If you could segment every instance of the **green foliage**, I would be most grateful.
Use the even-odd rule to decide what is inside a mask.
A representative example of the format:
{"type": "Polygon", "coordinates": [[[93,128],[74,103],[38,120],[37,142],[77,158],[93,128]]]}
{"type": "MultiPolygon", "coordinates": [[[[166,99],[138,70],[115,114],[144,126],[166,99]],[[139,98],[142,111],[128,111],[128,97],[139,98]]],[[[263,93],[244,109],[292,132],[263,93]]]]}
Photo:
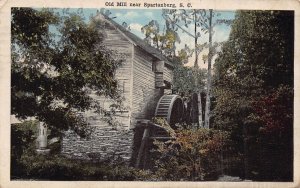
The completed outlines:
{"type": "Polygon", "coordinates": [[[38,155],[34,152],[34,148],[28,148],[18,161],[22,167],[22,171],[17,174],[13,172],[12,173],[13,180],[19,178],[23,179],[46,180],[90,180],[107,181],[105,180],[114,181],[122,181],[144,180],[148,173],[141,170],[135,170],[137,169],[127,167],[122,161],[111,163],[110,161],[102,162],[94,162],[71,159],[65,157],[57,154],[43,155],[38,155]]]}
{"type": "Polygon", "coordinates": [[[35,121],[26,121],[21,124],[15,124],[11,126],[11,135],[13,135],[11,138],[11,143],[12,149],[11,147],[12,154],[12,158],[19,156],[24,152],[36,138],[37,136],[37,131],[36,126],[37,128],[37,122],[35,121]]]}
{"type": "Polygon", "coordinates": [[[222,80],[228,78],[239,78],[243,81],[239,86],[249,87],[260,86],[272,88],[282,84],[286,84],[290,85],[294,82],[292,81],[293,69],[293,24],[292,19],[286,19],[292,16],[289,12],[269,11],[243,11],[237,13],[237,19],[233,22],[232,29],[228,42],[224,46],[216,64],[218,72],[218,77],[222,80]]]}
{"type": "MultiPolygon", "coordinates": [[[[173,87],[178,93],[185,92],[190,90],[195,92],[203,89],[205,84],[205,79],[207,76],[207,71],[198,69],[198,57],[200,53],[203,49],[208,47],[207,43],[200,44],[196,41],[201,37],[201,33],[206,32],[208,31],[207,24],[208,20],[207,13],[208,10],[183,10],[185,9],[178,10],[164,9],[162,15],[165,21],[165,31],[161,31],[158,22],[155,20],[150,21],[148,24],[142,27],[142,31],[145,35],[145,41],[162,52],[162,54],[169,58],[174,64],[174,74],[173,87]],[[181,41],[178,33],[180,30],[195,39],[195,48],[186,45],[185,43],[185,47],[179,50],[176,47],[176,43],[180,43],[181,41]],[[195,67],[194,69],[184,66],[184,64],[188,63],[189,59],[193,56],[194,52],[196,53],[195,67]],[[195,33],[190,33],[187,29],[194,26],[195,33]]],[[[212,48],[214,51],[218,46],[219,44],[214,44],[212,48]]],[[[215,13],[212,14],[215,16],[215,13]]]]}
{"type": "Polygon", "coordinates": [[[222,169],[221,165],[223,161],[221,159],[221,154],[224,148],[229,144],[228,139],[228,135],[224,132],[214,130],[204,129],[195,129],[197,130],[189,129],[181,129],[176,131],[176,135],[173,140],[168,141],[164,142],[155,141],[154,143],[158,148],[159,156],[156,162],[156,168],[155,175],[161,180],[176,180],[174,181],[184,180],[197,181],[202,180],[215,179],[217,175],[222,169]]]}
{"type": "Polygon", "coordinates": [[[171,58],[175,57],[175,51],[176,49],[175,42],[181,42],[177,33],[170,29],[168,29],[162,33],[161,32],[158,22],[155,20],[153,20],[141,28],[141,31],[145,34],[145,38],[144,39],[148,44],[156,48],[161,51],[164,56],[171,58]]]}
{"type": "Polygon", "coordinates": [[[207,74],[207,71],[204,69],[196,69],[192,67],[190,67],[184,66],[180,64],[176,64],[173,72],[174,74],[173,85],[173,89],[177,91],[179,93],[187,93],[190,89],[192,92],[196,92],[199,88],[204,88],[205,82],[205,78],[207,74]],[[197,80],[197,84],[196,82],[197,80]]]}
{"type": "Polygon", "coordinates": [[[145,35],[145,39],[144,39],[148,44],[156,46],[158,49],[159,45],[160,37],[159,33],[160,31],[158,22],[156,20],[152,20],[146,25],[141,28],[141,30],[145,35]]]}
{"type": "Polygon", "coordinates": [[[293,154],[292,143],[293,133],[292,129],[293,125],[293,58],[294,30],[293,19],[294,13],[286,11],[240,11],[236,13],[236,18],[233,22],[229,40],[225,42],[215,64],[215,83],[214,96],[216,97],[215,106],[213,113],[213,126],[218,129],[229,131],[231,136],[231,140],[235,143],[235,152],[242,156],[244,161],[244,177],[259,180],[267,180],[271,181],[278,180],[284,181],[291,180],[292,176],[292,158],[293,154]],[[279,165],[278,161],[286,166],[279,165]]]}
{"type": "Polygon", "coordinates": [[[17,175],[21,174],[22,172],[23,167],[19,162],[20,159],[24,152],[31,146],[33,142],[36,138],[36,133],[35,131],[37,126],[37,122],[33,121],[27,121],[21,124],[15,124],[11,126],[11,166],[12,174],[17,175]]]}
{"type": "Polygon", "coordinates": [[[56,155],[52,155],[46,156],[33,154],[35,153],[28,152],[22,156],[21,161],[23,165],[25,170],[25,174],[23,174],[23,178],[37,179],[42,180],[109,180],[113,181],[120,180],[133,180],[134,178],[131,171],[121,164],[113,166],[102,163],[94,163],[85,161],[68,159],[62,156],[56,155]]]}
{"type": "Polygon", "coordinates": [[[90,90],[96,90],[98,95],[103,95],[116,100],[120,98],[117,92],[117,82],[114,78],[114,72],[120,63],[120,59],[117,59],[115,55],[101,44],[104,35],[99,28],[95,27],[98,24],[86,24],[80,16],[76,14],[67,14],[62,16],[49,9],[36,10],[29,8],[12,8],[12,36],[11,40],[12,46],[11,99],[12,111],[18,118],[34,117],[46,123],[52,131],[53,134],[58,134],[63,130],[71,128],[81,135],[85,135],[86,121],[77,113],[85,110],[94,109],[100,112],[102,108],[97,101],[93,100],[89,95],[90,90]]]}

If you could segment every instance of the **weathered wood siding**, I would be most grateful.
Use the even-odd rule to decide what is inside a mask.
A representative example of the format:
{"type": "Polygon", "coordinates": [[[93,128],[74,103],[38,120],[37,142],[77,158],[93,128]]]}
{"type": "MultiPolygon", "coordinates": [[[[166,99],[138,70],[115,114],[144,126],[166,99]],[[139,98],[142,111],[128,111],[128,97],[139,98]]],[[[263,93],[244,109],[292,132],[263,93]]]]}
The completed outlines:
{"type": "Polygon", "coordinates": [[[131,106],[132,74],[132,58],[133,44],[129,42],[127,38],[122,35],[117,29],[113,28],[109,28],[107,29],[106,30],[107,38],[105,39],[103,43],[110,49],[116,51],[116,53],[120,53],[125,57],[125,61],[122,64],[117,70],[115,76],[115,77],[118,81],[119,89],[121,93],[125,100],[123,101],[124,107],[130,111],[131,106]]]}
{"type": "MultiPolygon", "coordinates": [[[[131,104],[132,102],[131,98],[132,92],[132,61],[133,45],[118,29],[111,25],[112,24],[107,23],[105,27],[105,31],[106,37],[103,43],[108,49],[113,50],[113,53],[119,54],[122,58],[124,60],[119,68],[116,70],[115,77],[118,81],[118,88],[119,92],[124,99],[122,104],[123,106],[122,111],[117,112],[114,118],[116,123],[118,121],[122,128],[129,129],[130,125],[131,104]]],[[[114,101],[110,99],[105,97],[101,97],[94,95],[93,98],[97,99],[101,106],[105,108],[105,110],[109,110],[111,105],[115,103],[114,101]]]]}
{"type": "Polygon", "coordinates": [[[155,72],[152,71],[152,63],[156,61],[153,57],[138,47],[134,47],[133,68],[133,81],[132,112],[133,122],[134,126],[136,119],[142,118],[149,119],[153,117],[154,115],[156,105],[159,99],[163,95],[163,90],[155,88],[155,72]]]}
{"type": "Polygon", "coordinates": [[[171,68],[168,66],[164,66],[163,77],[163,79],[171,83],[172,83],[173,79],[173,72],[172,68],[171,68]]]}
{"type": "MultiPolygon", "coordinates": [[[[129,162],[132,153],[133,137],[133,130],[130,129],[130,124],[132,97],[132,62],[133,44],[128,41],[120,32],[113,27],[107,27],[106,32],[107,36],[103,43],[108,48],[115,51],[115,53],[121,53],[125,60],[115,73],[115,77],[118,81],[118,88],[124,98],[123,104],[124,106],[124,110],[116,113],[112,119],[113,126],[103,119],[103,114],[95,113],[92,111],[87,111],[82,114],[86,119],[89,125],[89,129],[91,130],[91,135],[85,139],[81,138],[71,131],[66,132],[62,142],[62,154],[70,157],[91,160],[105,160],[108,158],[113,159],[113,157],[120,157],[129,162]]],[[[97,100],[105,110],[109,110],[112,103],[115,103],[111,99],[104,97],[100,97],[95,94],[95,91],[92,91],[90,96],[97,100]]]]}

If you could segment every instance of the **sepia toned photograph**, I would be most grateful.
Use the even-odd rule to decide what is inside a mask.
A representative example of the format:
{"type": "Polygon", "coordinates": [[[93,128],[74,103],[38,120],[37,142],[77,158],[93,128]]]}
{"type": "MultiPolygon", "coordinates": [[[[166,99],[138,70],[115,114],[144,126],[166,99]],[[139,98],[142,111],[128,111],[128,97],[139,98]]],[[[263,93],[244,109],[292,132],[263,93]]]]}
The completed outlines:
{"type": "Polygon", "coordinates": [[[123,5],[112,2],[105,7],[93,8],[79,8],[11,7],[10,20],[11,51],[10,80],[10,181],[131,181],[154,182],[170,181],[195,182],[294,182],[294,72],[295,10],[252,10],[192,9],[190,3],[181,3],[177,6],[164,3],[146,4],[126,4],[126,8],[115,8],[123,5]]]}

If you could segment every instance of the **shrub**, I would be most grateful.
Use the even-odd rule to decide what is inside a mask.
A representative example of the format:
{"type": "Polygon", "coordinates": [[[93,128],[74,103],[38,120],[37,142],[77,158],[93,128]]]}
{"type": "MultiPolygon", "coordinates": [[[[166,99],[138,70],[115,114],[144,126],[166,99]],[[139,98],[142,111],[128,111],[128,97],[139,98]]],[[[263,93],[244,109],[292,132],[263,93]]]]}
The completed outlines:
{"type": "Polygon", "coordinates": [[[22,167],[22,171],[17,174],[12,173],[12,179],[22,178],[20,179],[43,180],[79,180],[86,181],[84,180],[111,181],[123,181],[146,180],[150,173],[142,170],[138,170],[128,166],[122,161],[113,161],[97,162],[74,159],[67,158],[61,155],[52,153],[48,155],[39,155],[35,153],[35,146],[30,146],[32,147],[27,148],[21,156],[17,161],[18,165],[22,167]]]}
{"type": "Polygon", "coordinates": [[[190,180],[194,181],[201,180],[207,180],[211,179],[216,178],[218,173],[222,170],[222,164],[223,160],[222,155],[223,149],[229,144],[228,133],[210,129],[179,129],[175,131],[175,135],[174,139],[166,142],[155,141],[154,144],[159,148],[155,151],[158,151],[160,155],[156,160],[156,164],[155,175],[162,180],[190,180]]]}
{"type": "Polygon", "coordinates": [[[24,173],[23,170],[24,168],[20,162],[20,159],[24,152],[33,144],[36,137],[35,127],[37,126],[37,122],[35,121],[26,121],[20,124],[12,124],[11,127],[11,173],[12,177],[17,176],[19,176],[24,173]]]}

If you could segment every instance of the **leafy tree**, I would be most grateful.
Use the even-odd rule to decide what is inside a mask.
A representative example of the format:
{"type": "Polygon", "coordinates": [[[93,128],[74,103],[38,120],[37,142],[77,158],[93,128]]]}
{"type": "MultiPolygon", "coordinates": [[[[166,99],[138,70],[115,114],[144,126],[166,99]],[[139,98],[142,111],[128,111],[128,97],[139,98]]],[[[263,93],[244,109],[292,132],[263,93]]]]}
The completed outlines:
{"type": "Polygon", "coordinates": [[[145,35],[145,36],[144,40],[150,45],[156,48],[162,52],[162,54],[171,59],[175,57],[176,55],[175,53],[176,49],[175,42],[176,42],[180,43],[180,39],[176,32],[167,27],[166,31],[161,31],[160,28],[159,23],[155,20],[151,20],[150,22],[141,28],[141,30],[145,35]]]}
{"type": "Polygon", "coordinates": [[[160,30],[158,22],[156,20],[152,20],[146,25],[141,28],[141,31],[145,34],[145,38],[144,40],[149,44],[154,46],[158,49],[160,49],[160,38],[161,36],[159,32],[160,32],[160,30]]]}
{"type": "Polygon", "coordinates": [[[208,65],[206,77],[207,77],[205,93],[206,93],[205,116],[203,120],[201,113],[198,114],[199,124],[201,128],[204,120],[204,127],[209,128],[211,112],[210,113],[211,99],[212,71],[211,69],[213,56],[216,55],[216,51],[217,47],[219,47],[221,43],[215,42],[213,43],[212,39],[214,32],[214,27],[219,24],[225,24],[229,25],[232,20],[220,19],[213,18],[221,15],[215,11],[211,9],[207,10],[201,9],[186,10],[182,9],[180,10],[163,10],[163,16],[166,21],[166,25],[172,25],[172,30],[177,32],[179,29],[194,39],[194,50],[192,51],[186,47],[179,52],[179,57],[183,58],[182,61],[192,56],[193,52],[195,52],[195,59],[194,68],[195,92],[198,92],[198,97],[199,105],[198,103],[199,112],[202,112],[201,97],[201,90],[204,90],[204,87],[200,87],[203,85],[198,85],[198,72],[199,67],[198,62],[200,53],[204,48],[208,48],[208,55],[204,55],[202,59],[204,63],[208,62],[208,65]],[[208,43],[199,44],[198,39],[208,33],[208,43]],[[193,34],[186,29],[193,26],[194,32],[193,34]]]}
{"type": "Polygon", "coordinates": [[[20,118],[35,117],[39,120],[45,122],[50,128],[52,133],[58,133],[62,130],[73,129],[79,134],[84,135],[86,130],[86,124],[84,118],[79,116],[79,112],[94,108],[98,111],[102,108],[94,99],[89,96],[90,90],[96,90],[98,95],[103,95],[114,99],[118,99],[117,86],[117,82],[114,78],[114,72],[120,63],[120,60],[104,47],[101,42],[105,35],[99,28],[102,24],[93,20],[91,24],[85,23],[80,15],[76,14],[68,14],[60,15],[52,10],[46,9],[39,10],[28,8],[12,8],[11,41],[12,46],[11,85],[11,104],[12,108],[11,113],[20,118]]]}
{"type": "Polygon", "coordinates": [[[235,144],[236,151],[244,156],[244,174],[246,178],[255,178],[261,180],[280,180],[282,181],[291,180],[293,168],[292,163],[293,149],[293,133],[292,129],[293,125],[293,56],[294,16],[293,12],[285,11],[238,11],[233,24],[229,39],[224,45],[215,63],[216,77],[214,94],[216,97],[216,102],[214,112],[214,127],[219,129],[226,130],[231,132],[231,138],[235,144]]]}
{"type": "Polygon", "coordinates": [[[201,28],[203,20],[202,20],[205,13],[205,10],[195,9],[191,10],[187,10],[181,9],[179,10],[163,10],[163,16],[166,21],[166,24],[170,30],[177,32],[178,30],[179,29],[191,37],[195,39],[194,44],[195,44],[194,48],[195,56],[195,60],[194,67],[198,69],[198,60],[200,52],[201,52],[206,45],[205,43],[203,44],[198,44],[198,41],[201,36],[200,30],[204,31],[201,28]],[[193,23],[194,33],[191,33],[186,29],[192,25],[193,23]]]}
{"type": "Polygon", "coordinates": [[[184,66],[180,65],[175,65],[176,67],[173,72],[174,73],[173,88],[175,90],[179,93],[185,93],[188,91],[195,91],[197,87],[204,87],[205,85],[204,78],[206,77],[207,71],[206,71],[203,69],[198,69],[196,74],[197,78],[195,78],[194,72],[196,71],[191,67],[184,66]],[[197,80],[197,84],[196,82],[197,80]]]}

